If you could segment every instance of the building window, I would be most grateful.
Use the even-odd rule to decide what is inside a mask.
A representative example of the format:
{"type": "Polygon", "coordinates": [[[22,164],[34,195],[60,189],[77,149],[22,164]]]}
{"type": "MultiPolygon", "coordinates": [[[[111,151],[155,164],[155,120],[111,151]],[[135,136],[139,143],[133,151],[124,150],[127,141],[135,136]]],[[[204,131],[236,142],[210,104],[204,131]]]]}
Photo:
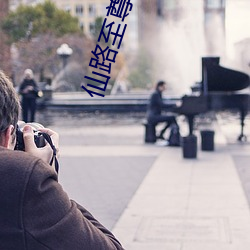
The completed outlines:
{"type": "MultiPolygon", "coordinates": [[[[162,1],[161,5],[165,4],[163,5],[165,5],[167,10],[173,10],[177,9],[178,5],[179,4],[175,1],[177,0],[167,0],[169,1],[165,1],[164,4],[162,1]]],[[[159,7],[159,2],[161,1],[158,0],[158,5],[159,7]]]]}
{"type": "Polygon", "coordinates": [[[82,16],[83,15],[83,11],[84,11],[83,5],[76,5],[75,11],[77,16],[82,16]]]}
{"type": "Polygon", "coordinates": [[[89,23],[89,29],[90,33],[94,33],[95,29],[95,23],[89,23]]]}
{"type": "Polygon", "coordinates": [[[102,11],[101,11],[103,16],[107,16],[106,15],[108,11],[106,8],[107,6],[107,4],[102,4],[101,7],[102,11]]]}
{"type": "Polygon", "coordinates": [[[69,5],[65,5],[64,8],[65,11],[69,13],[71,12],[71,7],[69,5]]]}
{"type": "Polygon", "coordinates": [[[163,16],[164,3],[163,0],[157,0],[157,15],[161,17],[162,16],[163,16]]]}
{"type": "Polygon", "coordinates": [[[225,0],[205,0],[205,7],[209,9],[216,9],[225,8],[225,0]]]}
{"type": "Polygon", "coordinates": [[[80,25],[79,23],[81,31],[85,32],[84,31],[84,23],[82,22],[80,22],[80,25]]]}
{"type": "Polygon", "coordinates": [[[96,9],[94,4],[89,4],[89,16],[95,16],[96,12],[96,9]]]}

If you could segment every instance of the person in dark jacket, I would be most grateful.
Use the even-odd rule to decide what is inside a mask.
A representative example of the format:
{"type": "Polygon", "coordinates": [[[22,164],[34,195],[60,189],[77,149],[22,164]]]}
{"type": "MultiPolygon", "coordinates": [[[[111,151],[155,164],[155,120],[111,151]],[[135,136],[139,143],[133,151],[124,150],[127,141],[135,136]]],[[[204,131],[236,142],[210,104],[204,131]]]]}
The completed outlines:
{"type": "Polygon", "coordinates": [[[27,123],[28,122],[34,122],[35,120],[36,106],[36,100],[38,96],[38,88],[33,76],[33,73],[31,69],[26,69],[24,73],[24,78],[20,86],[19,90],[19,94],[21,94],[22,98],[22,109],[23,121],[27,123]]]}
{"type": "Polygon", "coordinates": [[[161,139],[165,140],[164,135],[165,131],[173,124],[177,125],[178,126],[174,115],[170,115],[162,114],[162,110],[165,109],[169,108],[169,105],[168,105],[164,103],[162,98],[162,94],[166,89],[166,82],[162,81],[159,81],[156,86],[155,90],[151,96],[148,104],[147,111],[147,119],[148,123],[151,123],[156,125],[163,122],[166,123],[165,127],[162,129],[159,135],[157,135],[157,139],[161,139]]]}
{"type": "MultiPolygon", "coordinates": [[[[41,148],[37,148],[34,141],[34,134],[32,129],[29,125],[25,125],[23,132],[23,137],[25,145],[25,152],[13,150],[16,143],[16,131],[20,106],[18,97],[9,79],[0,70],[0,175],[1,179],[0,184],[0,250],[66,250],[119,250],[123,249],[121,245],[114,235],[102,225],[83,207],[70,199],[59,183],[56,171],[48,164],[52,156],[51,146],[47,145],[41,148]]],[[[52,130],[44,128],[42,131],[50,135],[54,145],[58,149],[58,134],[52,130]]]]}

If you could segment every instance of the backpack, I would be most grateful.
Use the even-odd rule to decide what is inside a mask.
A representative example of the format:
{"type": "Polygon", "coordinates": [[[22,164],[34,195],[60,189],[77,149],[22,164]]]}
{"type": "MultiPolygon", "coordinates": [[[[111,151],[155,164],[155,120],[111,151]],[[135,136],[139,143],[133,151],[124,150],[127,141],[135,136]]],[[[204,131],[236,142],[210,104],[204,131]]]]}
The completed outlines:
{"type": "Polygon", "coordinates": [[[168,146],[180,146],[181,134],[180,136],[179,126],[177,124],[173,124],[172,126],[171,124],[169,137],[168,140],[168,144],[169,142],[168,146]]]}

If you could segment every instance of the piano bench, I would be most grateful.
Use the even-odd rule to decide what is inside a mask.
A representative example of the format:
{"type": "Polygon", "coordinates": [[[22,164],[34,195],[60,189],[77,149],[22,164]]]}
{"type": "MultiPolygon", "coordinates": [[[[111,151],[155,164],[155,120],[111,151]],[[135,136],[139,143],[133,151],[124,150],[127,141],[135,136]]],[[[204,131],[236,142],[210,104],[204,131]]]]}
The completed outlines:
{"type": "Polygon", "coordinates": [[[144,125],[145,129],[145,134],[144,139],[145,143],[155,143],[156,141],[156,124],[154,123],[147,123],[149,122],[145,120],[142,124],[144,125]]]}

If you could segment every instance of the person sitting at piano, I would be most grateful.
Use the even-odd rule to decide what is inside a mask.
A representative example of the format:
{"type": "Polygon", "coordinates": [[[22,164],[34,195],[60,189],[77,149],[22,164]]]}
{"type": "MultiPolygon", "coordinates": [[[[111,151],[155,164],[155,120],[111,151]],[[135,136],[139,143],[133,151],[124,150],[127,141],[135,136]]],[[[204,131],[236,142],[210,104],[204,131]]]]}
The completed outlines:
{"type": "Polygon", "coordinates": [[[178,126],[174,115],[172,115],[162,114],[162,110],[165,108],[169,108],[169,105],[168,105],[164,103],[162,98],[162,94],[166,89],[166,82],[164,81],[159,81],[156,85],[155,90],[152,94],[149,101],[147,109],[147,122],[153,124],[157,125],[159,123],[166,123],[165,127],[164,127],[156,138],[159,139],[165,140],[164,135],[165,131],[173,124],[175,124],[178,126]]]}

